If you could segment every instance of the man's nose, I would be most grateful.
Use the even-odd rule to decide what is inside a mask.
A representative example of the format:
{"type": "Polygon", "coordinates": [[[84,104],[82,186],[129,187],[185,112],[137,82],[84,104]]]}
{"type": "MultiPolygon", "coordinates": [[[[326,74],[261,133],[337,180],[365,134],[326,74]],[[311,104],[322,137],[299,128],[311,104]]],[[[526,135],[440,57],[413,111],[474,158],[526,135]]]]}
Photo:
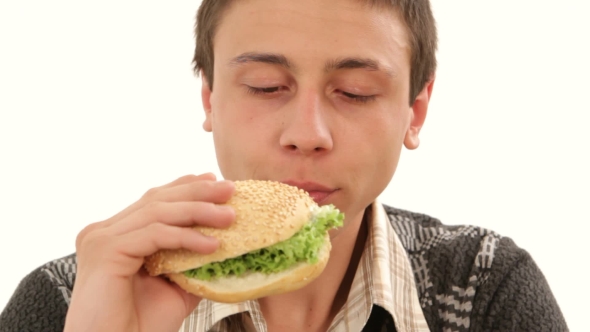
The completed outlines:
{"type": "Polygon", "coordinates": [[[305,93],[299,94],[285,110],[283,128],[280,139],[280,143],[282,147],[291,151],[296,151],[306,155],[328,151],[333,148],[333,142],[332,138],[331,127],[327,120],[329,116],[327,109],[326,101],[322,100],[321,94],[314,91],[309,91],[305,93]]]}

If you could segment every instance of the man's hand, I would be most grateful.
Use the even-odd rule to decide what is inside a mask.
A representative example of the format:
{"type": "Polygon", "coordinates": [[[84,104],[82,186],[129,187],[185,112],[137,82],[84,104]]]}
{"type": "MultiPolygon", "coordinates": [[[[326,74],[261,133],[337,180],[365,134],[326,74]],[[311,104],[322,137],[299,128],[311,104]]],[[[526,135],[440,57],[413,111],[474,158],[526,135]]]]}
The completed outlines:
{"type": "Polygon", "coordinates": [[[187,227],[197,225],[209,226],[222,228],[227,227],[234,221],[235,213],[231,208],[212,204],[227,202],[235,190],[232,182],[216,181],[212,173],[198,176],[186,176],[161,187],[151,189],[138,201],[108,220],[89,225],[79,233],[76,242],[78,264],[76,279],[71,302],[66,319],[65,331],[177,331],[185,318],[197,305],[200,299],[184,291],[174,284],[162,278],[148,276],[142,266],[145,257],[161,249],[186,249],[205,254],[214,252],[218,246],[217,240],[203,235],[187,227]]]}

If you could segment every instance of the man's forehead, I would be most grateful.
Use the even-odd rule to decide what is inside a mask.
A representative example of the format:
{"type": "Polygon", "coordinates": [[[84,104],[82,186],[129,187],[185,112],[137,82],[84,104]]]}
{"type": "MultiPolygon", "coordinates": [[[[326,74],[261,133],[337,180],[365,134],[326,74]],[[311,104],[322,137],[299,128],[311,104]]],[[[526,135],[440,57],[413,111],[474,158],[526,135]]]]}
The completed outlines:
{"type": "MultiPolygon", "coordinates": [[[[387,58],[407,57],[407,61],[402,61],[409,64],[409,49],[405,25],[398,16],[389,11],[385,11],[361,5],[361,1],[356,0],[332,2],[331,6],[318,6],[315,0],[303,0],[295,6],[293,1],[287,0],[271,1],[250,0],[236,2],[225,14],[215,38],[225,39],[214,41],[215,45],[224,45],[220,48],[215,47],[216,59],[219,55],[217,51],[226,51],[223,57],[223,62],[235,65],[251,62],[273,63],[293,70],[296,54],[310,58],[315,55],[322,61],[325,70],[360,67],[367,69],[381,70],[391,76],[395,73],[395,64],[388,64],[387,58]],[[390,52],[388,56],[377,54],[390,52]]],[[[328,0],[319,0],[325,4],[328,0]]]]}
{"type": "MultiPolygon", "coordinates": [[[[247,23],[262,26],[270,24],[275,27],[288,26],[291,22],[302,28],[308,25],[320,23],[326,26],[342,24],[349,24],[353,27],[364,27],[375,28],[379,25],[388,25],[393,28],[400,29],[405,33],[406,25],[398,10],[376,5],[372,6],[367,4],[379,4],[383,1],[355,0],[259,0],[237,1],[230,1],[225,11],[223,11],[217,29],[223,28],[223,26],[236,26],[247,23]]],[[[318,31],[318,33],[325,33],[329,31],[318,31]]]]}

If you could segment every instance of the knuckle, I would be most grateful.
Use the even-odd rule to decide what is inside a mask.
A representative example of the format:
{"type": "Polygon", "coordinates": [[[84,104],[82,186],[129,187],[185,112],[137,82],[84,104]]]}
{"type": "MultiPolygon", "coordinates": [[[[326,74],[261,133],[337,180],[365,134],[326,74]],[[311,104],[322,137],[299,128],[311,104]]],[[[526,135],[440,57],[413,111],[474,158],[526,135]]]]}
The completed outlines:
{"type": "Polygon", "coordinates": [[[81,239],[79,246],[81,251],[85,251],[83,250],[86,249],[90,251],[95,251],[95,248],[100,248],[105,242],[109,243],[103,238],[105,238],[104,233],[99,230],[97,230],[93,232],[89,232],[85,237],[81,239]]]}
{"type": "Polygon", "coordinates": [[[160,189],[158,187],[154,187],[147,190],[142,197],[142,198],[147,199],[151,199],[158,195],[160,189]]]}
{"type": "Polygon", "coordinates": [[[152,214],[157,212],[162,209],[163,203],[158,201],[149,201],[144,207],[144,209],[148,211],[148,213],[152,214]]]}
{"type": "Polygon", "coordinates": [[[146,228],[149,233],[158,234],[160,234],[166,232],[167,228],[164,224],[160,223],[154,223],[147,225],[146,228]]]}
{"type": "Polygon", "coordinates": [[[150,201],[145,204],[141,209],[137,211],[136,217],[144,221],[142,223],[146,224],[159,223],[163,222],[167,219],[169,219],[169,213],[166,208],[170,203],[159,201],[150,201]]]}
{"type": "Polygon", "coordinates": [[[90,234],[94,231],[100,228],[103,222],[95,222],[88,225],[81,230],[78,234],[76,238],[76,248],[79,248],[87,237],[90,234]]]}

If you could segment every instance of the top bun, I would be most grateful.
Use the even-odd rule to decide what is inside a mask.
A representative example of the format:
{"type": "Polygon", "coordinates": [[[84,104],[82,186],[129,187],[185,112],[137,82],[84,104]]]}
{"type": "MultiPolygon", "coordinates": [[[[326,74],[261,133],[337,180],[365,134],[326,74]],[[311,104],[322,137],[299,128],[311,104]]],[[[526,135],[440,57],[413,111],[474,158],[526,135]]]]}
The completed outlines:
{"type": "Polygon", "coordinates": [[[312,206],[318,206],[311,198],[307,192],[296,187],[277,182],[254,180],[235,181],[235,194],[224,204],[234,208],[237,217],[232,225],[223,229],[199,226],[191,227],[205,235],[217,238],[220,244],[219,248],[212,254],[203,255],[185,249],[173,250],[161,250],[146,258],[144,265],[151,276],[170,273],[177,273],[196,268],[212,262],[221,261],[242,255],[251,251],[263,248],[288,239],[301,229],[310,219],[312,206]]]}

